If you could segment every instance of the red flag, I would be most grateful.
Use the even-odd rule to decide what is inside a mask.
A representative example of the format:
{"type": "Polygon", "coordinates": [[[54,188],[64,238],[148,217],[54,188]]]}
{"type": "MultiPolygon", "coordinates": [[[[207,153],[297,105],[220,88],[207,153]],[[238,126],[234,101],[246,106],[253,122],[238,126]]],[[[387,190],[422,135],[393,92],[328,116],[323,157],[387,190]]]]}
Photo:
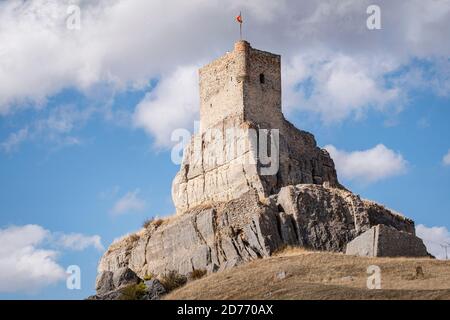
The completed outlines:
{"type": "Polygon", "coordinates": [[[236,18],[237,22],[241,24],[243,23],[242,15],[240,13],[236,18]]]}

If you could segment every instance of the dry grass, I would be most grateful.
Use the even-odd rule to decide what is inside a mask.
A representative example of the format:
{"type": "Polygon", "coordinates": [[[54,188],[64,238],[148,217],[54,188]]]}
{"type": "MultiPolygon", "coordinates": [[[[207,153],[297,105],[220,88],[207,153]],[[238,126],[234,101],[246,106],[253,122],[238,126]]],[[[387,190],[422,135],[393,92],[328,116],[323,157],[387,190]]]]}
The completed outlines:
{"type": "Polygon", "coordinates": [[[288,256],[306,254],[310,254],[315,252],[306,248],[300,247],[291,246],[287,245],[280,248],[273,253],[273,256],[288,256]]]}
{"type": "Polygon", "coordinates": [[[193,271],[188,274],[188,280],[191,281],[197,280],[202,278],[207,275],[207,271],[203,269],[194,269],[193,271]]]}
{"type": "Polygon", "coordinates": [[[163,286],[166,290],[168,292],[172,291],[180,287],[184,286],[187,282],[187,277],[178,273],[177,271],[172,270],[161,276],[160,281],[163,286]]]}
{"type": "Polygon", "coordinates": [[[286,248],[281,252],[270,258],[258,260],[224,272],[209,275],[199,280],[191,282],[166,296],[165,299],[450,299],[450,261],[441,261],[425,258],[363,258],[331,253],[314,252],[295,248],[286,248]],[[367,267],[371,265],[376,265],[381,268],[382,290],[368,290],[366,286],[367,276],[367,267]],[[285,278],[276,275],[285,272],[285,278]]]}
{"type": "Polygon", "coordinates": [[[153,218],[146,219],[143,223],[142,227],[145,229],[147,229],[151,227],[152,225],[156,229],[162,225],[165,221],[165,220],[160,218],[156,218],[152,217],[153,218]]]}

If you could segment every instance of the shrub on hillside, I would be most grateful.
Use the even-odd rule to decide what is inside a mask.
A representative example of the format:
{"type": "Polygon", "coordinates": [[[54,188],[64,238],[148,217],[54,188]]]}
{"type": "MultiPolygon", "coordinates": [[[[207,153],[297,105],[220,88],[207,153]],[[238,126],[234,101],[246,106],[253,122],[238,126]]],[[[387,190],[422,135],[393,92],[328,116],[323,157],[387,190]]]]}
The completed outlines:
{"type": "Polygon", "coordinates": [[[148,229],[150,226],[154,226],[156,230],[164,221],[163,219],[156,219],[153,217],[144,221],[142,226],[144,227],[142,228],[148,229]]]}
{"type": "Polygon", "coordinates": [[[204,269],[194,269],[193,271],[188,274],[189,281],[190,280],[197,280],[203,278],[207,273],[208,272],[204,269]]]}
{"type": "Polygon", "coordinates": [[[162,225],[162,223],[165,221],[162,219],[156,219],[153,223],[153,224],[155,227],[156,228],[157,228],[162,225]]]}
{"type": "Polygon", "coordinates": [[[139,300],[143,298],[146,293],[146,286],[144,282],[141,282],[137,284],[132,284],[125,287],[120,290],[121,295],[119,299],[122,300],[139,300]]]}
{"type": "Polygon", "coordinates": [[[153,279],[154,277],[154,275],[150,273],[151,274],[146,274],[143,279],[145,280],[143,281],[148,281],[153,279]]]}
{"type": "Polygon", "coordinates": [[[154,218],[153,217],[148,219],[147,219],[143,222],[142,227],[146,229],[150,227],[150,225],[154,222],[154,218]]]}
{"type": "Polygon", "coordinates": [[[179,274],[177,271],[173,270],[166,273],[161,277],[160,281],[163,286],[166,290],[168,292],[172,291],[186,284],[187,280],[186,276],[179,274]]]}
{"type": "Polygon", "coordinates": [[[139,240],[140,237],[135,233],[134,233],[130,235],[129,238],[131,242],[135,242],[139,240]]]}

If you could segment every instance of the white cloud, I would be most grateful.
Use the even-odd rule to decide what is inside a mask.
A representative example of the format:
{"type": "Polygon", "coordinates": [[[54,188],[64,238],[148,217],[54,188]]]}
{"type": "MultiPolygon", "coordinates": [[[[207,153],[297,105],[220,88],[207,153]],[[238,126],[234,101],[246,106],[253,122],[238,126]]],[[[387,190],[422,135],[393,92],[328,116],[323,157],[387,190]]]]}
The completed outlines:
{"type": "Polygon", "coordinates": [[[325,122],[334,122],[343,120],[351,116],[360,117],[370,108],[375,108],[382,111],[388,107],[393,108],[401,107],[401,95],[398,88],[387,88],[382,77],[383,73],[387,72],[389,68],[381,66],[381,61],[372,60],[370,65],[366,62],[359,60],[347,55],[332,53],[324,53],[318,55],[316,51],[312,56],[302,55],[294,58],[293,62],[288,62],[284,68],[287,75],[284,86],[287,98],[285,100],[285,108],[288,112],[292,109],[300,109],[318,113],[325,122]]]}
{"type": "MultiPolygon", "coordinates": [[[[448,57],[450,50],[447,31],[450,27],[450,7],[446,1],[416,0],[405,2],[382,0],[378,1],[382,11],[382,30],[370,31],[366,28],[366,8],[372,1],[285,1],[195,0],[191,1],[133,0],[79,0],[82,17],[81,30],[75,31],[66,29],[67,2],[55,0],[0,1],[0,84],[0,114],[7,114],[31,106],[38,108],[45,106],[46,100],[65,88],[74,88],[89,96],[99,97],[95,93],[98,88],[109,88],[111,93],[145,88],[150,79],[161,77],[161,86],[166,82],[166,89],[159,88],[159,95],[149,93],[136,110],[135,123],[156,137],[156,144],[163,145],[167,143],[167,134],[177,126],[185,125],[179,115],[188,112],[186,106],[178,106],[179,99],[162,97],[163,93],[184,94],[186,101],[191,101],[192,90],[171,87],[167,82],[177,74],[177,70],[186,69],[217,57],[231,48],[238,35],[238,29],[234,17],[241,8],[244,14],[244,35],[255,47],[283,54],[284,102],[287,110],[304,110],[318,114],[325,122],[343,121],[349,117],[361,117],[370,109],[386,112],[398,112],[408,100],[408,89],[420,87],[433,88],[437,94],[448,96],[450,85],[450,71],[448,57]],[[419,59],[426,60],[431,72],[419,77],[412,84],[410,76],[398,72],[419,59]],[[166,112],[161,106],[170,104],[172,109],[166,112]],[[152,119],[152,114],[159,117],[161,124],[152,119]],[[176,120],[170,120],[176,114],[176,120]]],[[[194,83],[194,75],[187,83],[194,83]]]]}
{"type": "Polygon", "coordinates": [[[38,225],[26,225],[24,226],[12,226],[0,230],[0,292],[18,292],[35,293],[40,289],[47,286],[58,283],[66,278],[65,270],[57,261],[58,257],[61,253],[59,250],[46,248],[47,247],[81,250],[85,249],[91,245],[99,249],[103,247],[99,236],[88,237],[80,234],[53,234],[49,231],[38,225]]]}
{"type": "Polygon", "coordinates": [[[48,231],[39,226],[33,225],[29,225],[21,227],[12,227],[5,229],[0,229],[0,242],[2,245],[0,248],[0,292],[8,292],[33,291],[55,283],[65,278],[65,270],[56,262],[57,252],[52,250],[41,249],[37,247],[49,236],[48,231]]]}
{"type": "Polygon", "coordinates": [[[126,194],[116,202],[110,212],[114,215],[120,215],[128,213],[137,212],[141,212],[145,210],[146,206],[146,202],[139,197],[140,192],[139,188],[133,191],[126,194]]]}
{"type": "Polygon", "coordinates": [[[198,116],[199,109],[198,70],[198,66],[185,66],[179,68],[167,77],[163,77],[161,81],[156,88],[146,95],[144,99],[137,105],[134,117],[134,122],[136,126],[142,128],[147,132],[155,137],[157,147],[162,147],[171,145],[171,134],[174,129],[183,128],[189,129],[193,127],[193,122],[198,116]]]}
{"type": "Polygon", "coordinates": [[[48,113],[29,123],[23,128],[10,134],[0,145],[0,149],[7,154],[17,150],[21,144],[27,141],[35,141],[37,140],[51,143],[58,146],[79,145],[82,143],[80,138],[73,134],[85,124],[95,111],[93,108],[78,108],[73,105],[64,105],[48,110],[48,113]]]}
{"type": "MultiPolygon", "coordinates": [[[[416,235],[423,240],[427,248],[428,252],[434,256],[439,259],[445,259],[445,251],[442,245],[450,246],[450,233],[447,228],[442,226],[440,227],[428,227],[424,225],[420,224],[416,228],[416,235]]],[[[450,247],[446,250],[448,250],[448,254],[450,255],[450,247]]]]}
{"type": "Polygon", "coordinates": [[[446,166],[450,166],[450,149],[445,156],[443,157],[443,161],[442,159],[444,165],[446,166]]]}
{"type": "Polygon", "coordinates": [[[57,241],[58,245],[64,248],[79,251],[85,250],[91,246],[100,251],[104,251],[104,247],[101,241],[101,237],[97,235],[91,236],[87,236],[83,234],[75,233],[69,234],[63,234],[58,237],[57,241]]]}
{"type": "Polygon", "coordinates": [[[22,143],[27,139],[29,134],[28,132],[28,128],[23,128],[19,130],[19,131],[11,133],[0,145],[1,148],[4,152],[9,153],[17,149],[21,143],[22,143]]]}
{"type": "Polygon", "coordinates": [[[329,152],[335,163],[338,174],[345,179],[363,183],[373,183],[383,179],[402,174],[407,170],[407,162],[401,154],[389,149],[382,144],[380,144],[369,150],[348,152],[347,151],[339,150],[331,144],[324,147],[329,152]]]}

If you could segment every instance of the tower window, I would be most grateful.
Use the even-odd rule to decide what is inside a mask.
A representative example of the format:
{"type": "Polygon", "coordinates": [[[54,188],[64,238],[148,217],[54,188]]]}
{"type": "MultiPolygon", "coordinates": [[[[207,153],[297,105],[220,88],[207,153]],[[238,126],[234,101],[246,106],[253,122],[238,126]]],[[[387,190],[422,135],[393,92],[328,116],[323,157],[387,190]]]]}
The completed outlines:
{"type": "Polygon", "coordinates": [[[265,83],[265,76],[262,72],[259,76],[260,83],[263,84],[265,83]]]}

